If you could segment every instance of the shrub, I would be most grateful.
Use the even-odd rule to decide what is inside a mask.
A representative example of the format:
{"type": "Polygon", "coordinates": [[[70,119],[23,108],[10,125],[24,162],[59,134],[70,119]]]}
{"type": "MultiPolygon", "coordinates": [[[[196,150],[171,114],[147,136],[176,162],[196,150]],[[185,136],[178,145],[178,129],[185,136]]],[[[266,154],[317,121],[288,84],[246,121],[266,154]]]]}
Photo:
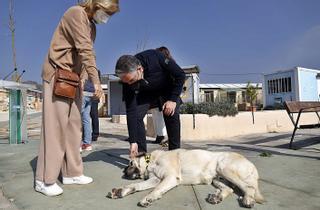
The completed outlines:
{"type": "Polygon", "coordinates": [[[215,115],[220,116],[226,117],[227,116],[234,116],[238,114],[238,110],[236,108],[233,103],[227,102],[217,102],[213,103],[205,102],[203,103],[196,104],[188,103],[182,104],[180,108],[180,113],[185,114],[194,114],[192,113],[199,114],[206,114],[210,116],[210,117],[215,115]]]}
{"type": "Polygon", "coordinates": [[[180,107],[180,113],[183,114],[188,114],[193,113],[193,104],[191,103],[183,103],[180,107]]]}

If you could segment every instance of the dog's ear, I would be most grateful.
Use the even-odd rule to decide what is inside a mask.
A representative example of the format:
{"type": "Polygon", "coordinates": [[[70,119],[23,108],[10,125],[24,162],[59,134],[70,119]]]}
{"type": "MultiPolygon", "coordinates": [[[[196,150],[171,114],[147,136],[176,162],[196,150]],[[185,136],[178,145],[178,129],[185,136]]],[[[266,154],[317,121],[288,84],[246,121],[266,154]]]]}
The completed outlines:
{"type": "Polygon", "coordinates": [[[131,157],[129,157],[130,161],[134,160],[135,158],[139,158],[143,157],[146,153],[147,152],[137,152],[139,153],[135,156],[131,157]]]}

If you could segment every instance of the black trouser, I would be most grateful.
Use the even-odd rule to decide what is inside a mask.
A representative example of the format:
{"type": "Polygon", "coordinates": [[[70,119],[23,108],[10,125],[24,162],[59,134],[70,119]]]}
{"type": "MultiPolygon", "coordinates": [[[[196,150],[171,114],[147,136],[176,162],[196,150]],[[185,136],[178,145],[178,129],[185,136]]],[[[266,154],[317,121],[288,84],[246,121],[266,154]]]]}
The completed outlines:
{"type": "MultiPolygon", "coordinates": [[[[180,107],[180,102],[177,102],[177,104],[174,115],[172,116],[168,116],[164,115],[164,119],[168,135],[169,149],[170,150],[176,149],[180,148],[181,137],[180,132],[180,113],[179,115],[180,107]]],[[[138,151],[141,152],[147,152],[146,135],[143,119],[147,113],[148,110],[150,106],[149,104],[144,104],[142,105],[138,105],[137,109],[138,121],[137,127],[138,131],[138,135],[136,141],[138,145],[138,151]]]]}
{"type": "Polygon", "coordinates": [[[90,115],[92,120],[92,139],[93,141],[97,140],[97,139],[99,135],[99,125],[98,108],[98,103],[100,102],[92,100],[90,115]]]}

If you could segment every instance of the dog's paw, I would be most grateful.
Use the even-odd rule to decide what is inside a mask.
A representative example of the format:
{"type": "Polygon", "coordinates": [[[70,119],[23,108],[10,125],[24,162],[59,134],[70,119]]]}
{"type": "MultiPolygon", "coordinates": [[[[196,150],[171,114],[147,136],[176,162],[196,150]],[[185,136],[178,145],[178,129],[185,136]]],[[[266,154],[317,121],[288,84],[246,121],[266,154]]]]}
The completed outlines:
{"type": "Polygon", "coordinates": [[[163,140],[165,141],[161,141],[160,144],[162,147],[168,147],[169,145],[168,140],[163,140]]]}
{"type": "Polygon", "coordinates": [[[216,192],[213,194],[209,194],[206,200],[207,202],[213,204],[217,204],[221,202],[222,200],[222,196],[221,198],[220,192],[216,192]]]}
{"type": "Polygon", "coordinates": [[[122,198],[122,188],[116,189],[117,188],[113,188],[112,191],[107,194],[107,197],[113,199],[122,198]]]}
{"type": "Polygon", "coordinates": [[[241,201],[242,205],[247,208],[253,208],[255,203],[255,202],[254,198],[248,196],[244,196],[241,201]]]}
{"type": "Polygon", "coordinates": [[[144,198],[146,199],[142,199],[138,204],[139,206],[144,207],[149,207],[152,203],[153,200],[149,198],[144,198]]]}

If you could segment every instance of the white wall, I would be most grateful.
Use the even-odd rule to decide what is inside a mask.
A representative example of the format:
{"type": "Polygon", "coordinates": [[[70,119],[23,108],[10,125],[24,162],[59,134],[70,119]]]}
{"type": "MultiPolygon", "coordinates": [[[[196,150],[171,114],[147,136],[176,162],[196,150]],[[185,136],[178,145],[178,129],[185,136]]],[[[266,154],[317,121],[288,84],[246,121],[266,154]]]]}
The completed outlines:
{"type": "Polygon", "coordinates": [[[319,97],[318,100],[320,101],[320,78],[317,79],[318,95],[319,97]]]}
{"type": "MultiPolygon", "coordinates": [[[[224,139],[242,135],[261,134],[265,133],[286,132],[292,133],[294,127],[286,111],[284,110],[278,110],[274,111],[260,111],[255,113],[255,124],[252,123],[252,119],[251,112],[241,112],[234,117],[222,117],[214,116],[210,117],[204,114],[196,114],[195,117],[196,129],[193,129],[193,118],[191,114],[184,114],[180,115],[181,123],[181,139],[184,141],[202,141],[224,139]]],[[[318,123],[318,119],[315,113],[303,113],[299,121],[302,124],[312,124],[318,123]]],[[[153,136],[153,129],[152,120],[148,120],[147,135],[153,136]]]]}

